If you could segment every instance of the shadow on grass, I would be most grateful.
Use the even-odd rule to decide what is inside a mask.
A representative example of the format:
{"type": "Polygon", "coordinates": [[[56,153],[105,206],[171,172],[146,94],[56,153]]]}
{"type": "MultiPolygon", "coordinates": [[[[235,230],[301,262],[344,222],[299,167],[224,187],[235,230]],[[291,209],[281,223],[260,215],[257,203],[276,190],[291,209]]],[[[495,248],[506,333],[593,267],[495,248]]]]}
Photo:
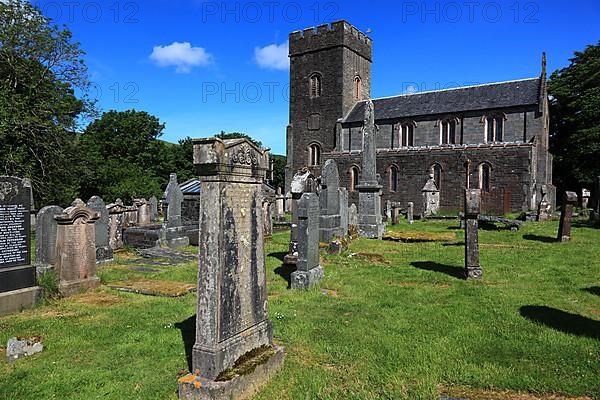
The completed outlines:
{"type": "Polygon", "coordinates": [[[296,266],[294,265],[286,264],[282,264],[282,265],[276,268],[275,268],[274,272],[278,275],[282,277],[288,284],[288,290],[291,286],[291,274],[296,270],[296,266]]]}
{"type": "Polygon", "coordinates": [[[423,262],[411,262],[412,266],[419,269],[437,272],[443,273],[455,278],[459,279],[464,280],[466,279],[464,269],[457,267],[438,263],[430,261],[423,262]]]}
{"type": "Polygon", "coordinates": [[[449,243],[443,243],[442,246],[445,247],[450,247],[454,246],[459,247],[464,247],[465,243],[463,242],[453,242],[449,243]]]}
{"type": "Polygon", "coordinates": [[[285,252],[271,252],[273,253],[269,253],[268,256],[269,257],[277,258],[279,260],[283,262],[284,260],[284,258],[287,253],[285,252]]]}
{"type": "Polygon", "coordinates": [[[537,241],[547,243],[555,243],[559,241],[554,237],[543,236],[531,234],[524,234],[522,238],[526,240],[537,241]]]}
{"type": "Polygon", "coordinates": [[[600,296],[600,286],[594,286],[582,289],[582,290],[595,295],[597,296],[600,296]]]}
{"type": "Polygon", "coordinates": [[[175,324],[175,327],[181,331],[182,340],[184,345],[185,352],[188,365],[189,371],[193,371],[192,358],[192,352],[195,341],[196,329],[196,315],[194,315],[181,322],[175,324]]]}
{"type": "Polygon", "coordinates": [[[574,314],[550,307],[544,306],[535,306],[529,305],[520,307],[520,314],[525,318],[535,322],[541,323],[549,327],[562,332],[579,336],[589,337],[595,339],[600,340],[600,322],[589,318],[574,314]]]}

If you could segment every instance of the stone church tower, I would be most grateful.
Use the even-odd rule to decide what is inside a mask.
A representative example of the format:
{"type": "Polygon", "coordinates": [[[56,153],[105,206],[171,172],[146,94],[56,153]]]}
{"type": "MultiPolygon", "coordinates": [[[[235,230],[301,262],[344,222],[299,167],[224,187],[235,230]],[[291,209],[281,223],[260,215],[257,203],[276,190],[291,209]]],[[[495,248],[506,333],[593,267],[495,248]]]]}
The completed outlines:
{"type": "Polygon", "coordinates": [[[336,130],[342,129],[338,122],[352,109],[356,102],[370,98],[371,84],[372,40],[345,21],[338,21],[333,23],[290,33],[289,38],[290,78],[290,99],[289,124],[287,128],[287,145],[286,190],[289,190],[292,177],[295,172],[307,166],[315,176],[320,176],[323,162],[322,154],[332,152],[336,146],[336,130]]]}

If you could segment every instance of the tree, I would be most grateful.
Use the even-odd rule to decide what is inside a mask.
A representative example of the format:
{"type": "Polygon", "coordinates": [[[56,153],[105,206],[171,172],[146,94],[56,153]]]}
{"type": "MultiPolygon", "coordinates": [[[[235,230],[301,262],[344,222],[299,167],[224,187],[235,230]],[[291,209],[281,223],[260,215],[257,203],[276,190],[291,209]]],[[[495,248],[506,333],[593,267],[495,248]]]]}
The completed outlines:
{"type": "Polygon", "coordinates": [[[215,136],[221,139],[232,139],[243,138],[247,139],[258,147],[261,148],[262,146],[262,142],[254,139],[245,133],[235,132],[226,133],[225,131],[221,131],[220,133],[215,136]]]}
{"type": "Polygon", "coordinates": [[[85,95],[89,86],[87,70],[82,58],[84,53],[77,43],[72,42],[71,31],[51,25],[51,20],[42,15],[40,10],[24,0],[9,0],[0,4],[0,140],[3,150],[0,155],[0,174],[30,177],[38,204],[59,203],[69,203],[76,194],[79,172],[76,167],[66,168],[70,161],[79,160],[73,132],[77,129],[77,119],[94,111],[94,105],[85,95]],[[83,95],[79,98],[75,95],[76,91],[83,95]]]}
{"type": "Polygon", "coordinates": [[[285,190],[285,175],[286,157],[281,155],[272,155],[273,161],[273,185],[275,188],[279,187],[285,190]]]}
{"type": "Polygon", "coordinates": [[[600,175],[600,41],[595,45],[590,45],[582,52],[575,52],[575,56],[570,61],[570,65],[553,73],[548,82],[550,101],[551,151],[554,155],[554,173],[556,185],[563,189],[573,189],[577,190],[582,187],[591,187],[594,177],[600,175]]]}

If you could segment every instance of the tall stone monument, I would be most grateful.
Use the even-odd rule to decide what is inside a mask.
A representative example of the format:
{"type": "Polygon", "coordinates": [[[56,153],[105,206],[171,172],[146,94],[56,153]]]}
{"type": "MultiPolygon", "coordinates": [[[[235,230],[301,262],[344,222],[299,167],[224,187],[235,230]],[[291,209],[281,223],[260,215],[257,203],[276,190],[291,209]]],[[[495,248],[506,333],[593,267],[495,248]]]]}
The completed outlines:
{"type": "Polygon", "coordinates": [[[600,175],[594,179],[594,186],[592,190],[589,207],[591,208],[590,217],[591,222],[596,224],[600,222],[600,175]]]}
{"type": "Polygon", "coordinates": [[[151,222],[153,223],[157,221],[158,219],[158,200],[156,196],[152,196],[149,200],[151,222]]]}
{"type": "Polygon", "coordinates": [[[142,227],[147,226],[152,224],[152,215],[151,204],[146,199],[142,198],[140,199],[134,199],[134,203],[138,208],[138,226],[142,227]]]}
{"type": "Polygon", "coordinates": [[[15,177],[1,176],[0,181],[0,315],[16,312],[34,305],[39,298],[40,290],[36,285],[36,269],[31,264],[30,244],[31,225],[30,210],[32,202],[32,188],[29,180],[15,177]]]}
{"type": "Polygon", "coordinates": [[[55,267],[59,280],[59,289],[62,295],[69,295],[88,288],[94,288],[100,285],[100,281],[96,274],[96,244],[95,223],[100,217],[99,213],[86,206],[80,199],[74,201],[72,206],[64,210],[63,213],[55,216],[58,225],[57,230],[56,251],[57,257],[55,267]]]}
{"type": "Polygon", "coordinates": [[[276,200],[276,221],[281,222],[285,220],[285,197],[282,193],[281,187],[277,189],[276,200]]]}
{"type": "Polygon", "coordinates": [[[297,229],[298,223],[298,203],[303,193],[316,192],[316,180],[312,173],[306,169],[303,169],[295,174],[291,183],[291,209],[292,217],[290,233],[290,242],[288,250],[288,254],[284,257],[284,263],[288,265],[296,265],[298,254],[298,242],[297,237],[298,233],[297,229]]]}
{"type": "Polygon", "coordinates": [[[478,232],[478,217],[480,213],[481,205],[481,189],[465,189],[465,274],[468,279],[481,279],[483,271],[482,270],[479,259],[478,232]]]}
{"type": "Polygon", "coordinates": [[[63,208],[58,206],[46,206],[39,211],[36,218],[36,272],[40,274],[53,268],[56,262],[56,250],[57,228],[57,223],[54,217],[64,212],[63,208]]]}
{"type": "Polygon", "coordinates": [[[339,188],[339,193],[340,215],[340,236],[347,236],[349,228],[349,196],[347,188],[339,188]]]}
{"type": "Polygon", "coordinates": [[[321,185],[318,198],[320,206],[319,229],[319,240],[326,243],[330,242],[335,236],[343,236],[341,233],[341,224],[339,190],[339,174],[336,162],[329,158],[322,167],[321,178],[321,185]]]}
{"type": "Polygon", "coordinates": [[[362,159],[362,171],[357,189],[359,193],[359,204],[358,208],[359,218],[359,222],[358,229],[361,236],[369,238],[382,238],[385,227],[382,221],[381,204],[381,191],[382,187],[377,180],[376,165],[376,128],[374,120],[374,108],[372,100],[368,100],[365,107],[365,112],[362,131],[363,140],[362,159]]]}
{"type": "Polygon", "coordinates": [[[291,274],[291,288],[296,289],[308,289],[321,281],[324,275],[323,267],[320,266],[319,247],[319,220],[320,198],[314,193],[304,193],[298,204],[298,258],[296,266],[298,269],[291,274]]]}
{"type": "Polygon", "coordinates": [[[98,196],[93,196],[87,201],[87,206],[95,212],[99,214],[99,218],[95,223],[96,260],[99,263],[111,262],[113,258],[113,250],[110,246],[109,239],[109,212],[103,199],[98,196]]]}
{"type": "Polygon", "coordinates": [[[425,218],[436,215],[439,211],[440,205],[440,197],[439,190],[435,184],[434,175],[430,174],[428,179],[426,183],[422,189],[423,207],[423,217],[425,218]]]}
{"type": "Polygon", "coordinates": [[[570,240],[571,232],[571,225],[572,221],[573,209],[578,203],[578,197],[576,192],[566,191],[563,196],[562,208],[559,226],[558,235],[558,241],[565,242],[570,240]]]}
{"type": "Polygon", "coordinates": [[[284,350],[272,343],[272,324],[268,317],[263,228],[263,194],[261,186],[269,165],[269,152],[257,147],[246,139],[221,140],[216,138],[194,140],[194,162],[201,177],[198,293],[196,328],[196,339],[192,353],[193,370],[197,374],[179,379],[179,398],[192,399],[223,399],[247,397],[262,383],[258,380],[268,378],[283,366],[284,350]],[[220,373],[233,366],[236,360],[252,351],[268,348],[275,353],[252,373],[223,382],[216,380],[220,373]]]}
{"type": "Polygon", "coordinates": [[[124,244],[123,241],[123,226],[124,216],[126,209],[121,199],[117,199],[114,203],[107,205],[107,209],[109,213],[109,245],[113,251],[122,248],[124,244]]]}
{"type": "Polygon", "coordinates": [[[164,194],[165,198],[164,202],[167,208],[160,240],[162,244],[175,248],[189,245],[189,238],[187,235],[183,226],[182,215],[182,204],[184,200],[184,196],[178,183],[176,174],[172,173],[170,176],[170,180],[164,194]]]}
{"type": "Polygon", "coordinates": [[[409,224],[413,224],[414,222],[414,203],[412,202],[408,202],[407,213],[407,220],[409,224]]]}

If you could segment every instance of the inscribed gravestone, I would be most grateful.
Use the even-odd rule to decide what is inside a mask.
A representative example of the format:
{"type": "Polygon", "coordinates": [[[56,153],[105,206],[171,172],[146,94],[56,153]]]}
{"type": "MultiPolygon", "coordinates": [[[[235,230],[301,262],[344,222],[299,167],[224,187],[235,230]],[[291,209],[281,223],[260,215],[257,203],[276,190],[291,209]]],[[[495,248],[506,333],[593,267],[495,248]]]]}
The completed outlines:
{"type": "Polygon", "coordinates": [[[351,226],[355,228],[357,228],[358,224],[358,213],[356,205],[354,203],[350,205],[348,213],[348,221],[349,227],[351,226]]]}
{"type": "Polygon", "coordinates": [[[149,198],[151,221],[152,222],[156,222],[158,219],[158,200],[155,195],[149,198]]]}
{"type": "Polygon", "coordinates": [[[87,207],[99,214],[99,218],[96,220],[94,229],[95,233],[96,253],[96,260],[98,263],[102,263],[110,261],[113,259],[113,252],[109,242],[109,212],[103,199],[98,196],[92,196],[87,203],[87,207]]]}
{"type": "Polygon", "coordinates": [[[319,265],[320,260],[319,255],[319,196],[313,193],[304,193],[298,203],[298,253],[297,270],[291,274],[291,288],[307,289],[315,285],[322,279],[324,274],[323,267],[319,265]]]}
{"type": "Polygon", "coordinates": [[[440,204],[440,197],[439,190],[435,184],[434,175],[430,174],[428,179],[426,183],[422,189],[423,205],[423,217],[429,217],[435,215],[439,212],[440,204]]]}
{"type": "Polygon", "coordinates": [[[413,224],[414,220],[414,203],[412,202],[408,202],[407,213],[407,219],[409,224],[413,224]]]}
{"type": "Polygon", "coordinates": [[[109,204],[107,207],[109,214],[109,244],[113,251],[122,248],[124,244],[123,241],[123,235],[124,217],[126,209],[123,204],[122,199],[118,199],[113,203],[109,204]]]}
{"type": "Polygon", "coordinates": [[[52,268],[56,262],[56,249],[57,227],[57,223],[54,217],[60,214],[64,211],[62,207],[56,206],[45,206],[38,212],[36,220],[36,269],[38,273],[41,273],[52,268]]]}
{"type": "Polygon", "coordinates": [[[183,192],[181,190],[177,180],[177,175],[173,173],[170,177],[169,183],[164,193],[165,199],[165,203],[167,207],[167,211],[165,216],[165,220],[167,228],[182,227],[182,219],[181,215],[182,205],[184,198],[183,192]]]}
{"type": "Polygon", "coordinates": [[[573,208],[577,205],[578,199],[577,193],[569,191],[564,192],[563,200],[562,209],[559,226],[558,237],[558,241],[565,242],[570,240],[571,232],[571,225],[573,212],[573,208]]]}
{"type": "Polygon", "coordinates": [[[482,276],[482,271],[479,259],[478,232],[478,217],[480,213],[481,203],[481,189],[465,189],[465,272],[466,278],[480,279],[482,276]]]}
{"type": "Polygon", "coordinates": [[[142,227],[150,225],[152,221],[151,207],[149,202],[142,198],[143,199],[134,199],[134,203],[138,210],[138,226],[142,227]]]}
{"type": "Polygon", "coordinates": [[[328,159],[323,166],[321,174],[321,186],[318,198],[320,205],[319,232],[319,238],[321,242],[330,242],[336,236],[340,235],[340,227],[341,223],[340,218],[339,183],[339,174],[337,165],[334,160],[328,159]]]}
{"type": "Polygon", "coordinates": [[[291,191],[292,195],[291,202],[291,207],[292,217],[290,233],[290,242],[288,250],[288,254],[284,257],[284,263],[290,265],[295,265],[297,261],[298,252],[297,248],[298,244],[297,239],[297,235],[298,215],[297,210],[298,202],[304,192],[316,192],[316,181],[314,176],[306,168],[297,172],[294,176],[291,183],[291,191]]]}
{"type": "Polygon", "coordinates": [[[346,188],[339,188],[340,215],[340,232],[341,236],[348,236],[349,220],[349,212],[348,205],[349,197],[348,192],[346,188]]]}

